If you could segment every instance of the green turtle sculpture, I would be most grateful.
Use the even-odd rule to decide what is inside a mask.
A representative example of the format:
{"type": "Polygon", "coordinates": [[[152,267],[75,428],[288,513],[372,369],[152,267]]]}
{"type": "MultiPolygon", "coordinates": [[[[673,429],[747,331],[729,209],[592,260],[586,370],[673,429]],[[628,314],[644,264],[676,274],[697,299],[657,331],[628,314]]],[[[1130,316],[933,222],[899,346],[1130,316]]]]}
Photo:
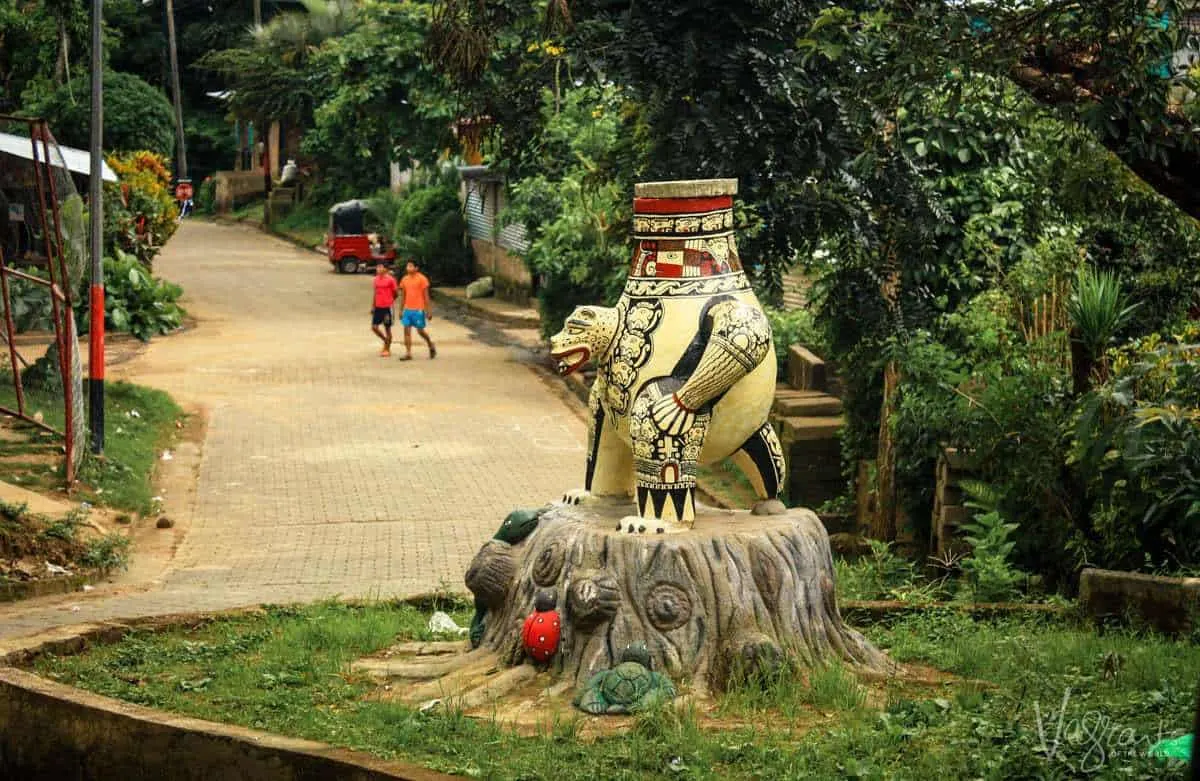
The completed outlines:
{"type": "Polygon", "coordinates": [[[541,517],[545,513],[547,508],[539,508],[535,509],[518,509],[510,512],[500,527],[492,538],[510,543],[516,545],[523,540],[536,528],[541,517]]]}
{"type": "Polygon", "coordinates": [[[674,686],[666,676],[650,670],[650,655],[645,643],[638,642],[627,646],[622,653],[621,660],[615,667],[594,674],[576,697],[573,704],[585,712],[596,715],[633,713],[672,699],[677,695],[674,686]]]}
{"type": "MultiPolygon", "coordinates": [[[[492,538],[514,545],[524,540],[537,526],[541,517],[545,513],[546,507],[534,509],[519,509],[511,511],[492,538]]],[[[486,608],[477,597],[475,603],[475,613],[472,619],[469,631],[469,639],[472,647],[477,648],[481,643],[485,629],[484,617],[486,608]]]]}

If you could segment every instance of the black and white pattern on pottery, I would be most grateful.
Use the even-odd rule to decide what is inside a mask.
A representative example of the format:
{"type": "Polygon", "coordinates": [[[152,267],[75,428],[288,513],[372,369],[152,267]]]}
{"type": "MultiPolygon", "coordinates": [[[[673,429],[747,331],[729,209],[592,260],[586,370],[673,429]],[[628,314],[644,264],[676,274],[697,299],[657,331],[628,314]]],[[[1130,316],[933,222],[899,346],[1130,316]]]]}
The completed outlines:
{"type": "Polygon", "coordinates": [[[630,277],[626,284],[625,293],[632,298],[658,298],[707,297],[723,293],[733,293],[751,290],[750,282],[744,273],[736,273],[727,275],[712,277],[667,279],[630,277]]]}
{"type": "Polygon", "coordinates": [[[622,304],[628,308],[621,312],[621,326],[617,332],[611,352],[606,362],[600,367],[604,375],[607,406],[610,413],[621,415],[629,410],[632,399],[632,388],[638,376],[638,370],[650,359],[652,352],[652,336],[662,320],[663,310],[660,301],[639,300],[618,304],[618,311],[622,310],[622,304]]]}

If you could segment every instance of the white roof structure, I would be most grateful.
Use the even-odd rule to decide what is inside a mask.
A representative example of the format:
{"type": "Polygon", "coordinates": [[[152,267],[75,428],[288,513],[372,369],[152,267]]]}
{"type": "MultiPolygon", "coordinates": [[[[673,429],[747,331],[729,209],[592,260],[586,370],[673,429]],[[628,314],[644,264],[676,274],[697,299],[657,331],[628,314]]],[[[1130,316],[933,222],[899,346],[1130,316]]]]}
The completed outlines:
{"type": "MultiPolygon", "coordinates": [[[[0,132],[0,154],[7,154],[29,160],[34,159],[30,137],[0,132]]],[[[90,152],[58,144],[58,148],[61,152],[63,162],[69,171],[80,174],[90,175],[90,152]]],[[[118,178],[105,162],[101,160],[102,176],[103,181],[117,182],[118,178]]],[[[58,165],[58,160],[52,159],[50,165],[58,165]]],[[[39,157],[42,151],[41,143],[39,142],[39,157]]],[[[53,145],[51,156],[53,157],[53,145]]]]}

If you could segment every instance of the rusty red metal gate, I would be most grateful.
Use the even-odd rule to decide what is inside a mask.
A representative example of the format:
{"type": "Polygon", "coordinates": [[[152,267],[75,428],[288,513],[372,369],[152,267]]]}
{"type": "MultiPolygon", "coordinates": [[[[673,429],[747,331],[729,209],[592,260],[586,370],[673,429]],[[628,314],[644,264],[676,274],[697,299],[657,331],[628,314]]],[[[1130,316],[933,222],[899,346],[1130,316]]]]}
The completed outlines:
{"type": "MultiPolygon", "coordinates": [[[[9,189],[22,190],[20,210],[5,213],[6,227],[18,213],[23,224],[32,218],[39,236],[30,240],[31,247],[23,257],[39,267],[44,264],[46,277],[16,268],[22,257],[6,257],[4,243],[0,242],[0,302],[3,308],[2,337],[15,395],[15,408],[0,404],[0,413],[15,418],[60,437],[63,443],[67,486],[74,483],[83,453],[80,446],[84,439],[82,375],[72,301],[74,280],[68,262],[68,248],[64,238],[61,204],[68,197],[78,198],[63,154],[44,120],[0,115],[0,127],[25,131],[29,142],[29,156],[17,149],[0,150],[0,171],[10,175],[0,178],[0,185],[15,182],[9,189]],[[30,412],[22,370],[31,366],[20,350],[12,295],[13,279],[45,289],[49,299],[55,352],[63,405],[63,425],[60,431],[30,412]]],[[[10,198],[0,190],[7,204],[10,198]]]]}

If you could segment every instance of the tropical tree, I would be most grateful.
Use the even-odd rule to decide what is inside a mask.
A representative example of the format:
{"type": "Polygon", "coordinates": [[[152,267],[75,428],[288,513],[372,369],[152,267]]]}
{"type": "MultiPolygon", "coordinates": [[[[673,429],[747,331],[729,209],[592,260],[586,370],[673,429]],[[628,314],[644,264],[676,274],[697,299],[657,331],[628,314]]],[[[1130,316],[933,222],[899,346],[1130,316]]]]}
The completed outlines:
{"type": "Polygon", "coordinates": [[[360,14],[354,0],[305,0],[305,10],[280,13],[264,25],[253,29],[250,39],[243,45],[210,53],[199,60],[195,67],[222,75],[231,91],[228,104],[235,115],[258,120],[288,119],[306,124],[310,121],[323,85],[320,76],[310,68],[310,61],[324,42],[347,33],[357,25],[360,14]]]}

